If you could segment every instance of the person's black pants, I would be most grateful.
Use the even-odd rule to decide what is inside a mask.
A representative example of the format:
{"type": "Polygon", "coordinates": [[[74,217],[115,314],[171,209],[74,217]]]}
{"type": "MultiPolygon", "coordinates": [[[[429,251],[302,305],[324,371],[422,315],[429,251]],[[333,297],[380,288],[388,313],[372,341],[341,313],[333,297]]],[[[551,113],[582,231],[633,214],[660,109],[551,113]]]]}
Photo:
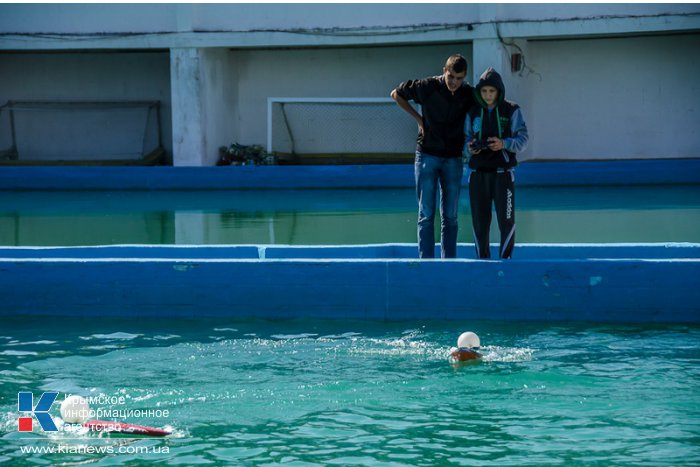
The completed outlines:
{"type": "Polygon", "coordinates": [[[494,204],[500,233],[500,245],[499,256],[504,259],[511,258],[515,242],[515,204],[514,171],[493,172],[471,171],[469,179],[469,191],[472,220],[477,258],[490,258],[489,235],[492,216],[492,204],[494,204]]]}

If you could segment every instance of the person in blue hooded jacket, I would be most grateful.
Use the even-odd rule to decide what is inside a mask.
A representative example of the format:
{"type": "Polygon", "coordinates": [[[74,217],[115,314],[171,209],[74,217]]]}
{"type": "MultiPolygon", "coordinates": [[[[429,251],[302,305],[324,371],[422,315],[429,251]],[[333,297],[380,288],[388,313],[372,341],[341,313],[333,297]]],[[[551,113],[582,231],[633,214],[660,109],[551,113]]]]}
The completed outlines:
{"type": "Polygon", "coordinates": [[[492,68],[488,68],[481,76],[474,92],[477,103],[468,113],[465,122],[465,139],[467,143],[465,147],[469,156],[469,194],[475,245],[477,258],[490,258],[489,235],[492,216],[492,203],[495,207],[500,234],[499,257],[505,259],[511,258],[515,242],[515,183],[514,168],[517,164],[516,154],[524,150],[528,141],[528,133],[522,112],[518,104],[505,99],[505,88],[501,76],[492,68]]]}

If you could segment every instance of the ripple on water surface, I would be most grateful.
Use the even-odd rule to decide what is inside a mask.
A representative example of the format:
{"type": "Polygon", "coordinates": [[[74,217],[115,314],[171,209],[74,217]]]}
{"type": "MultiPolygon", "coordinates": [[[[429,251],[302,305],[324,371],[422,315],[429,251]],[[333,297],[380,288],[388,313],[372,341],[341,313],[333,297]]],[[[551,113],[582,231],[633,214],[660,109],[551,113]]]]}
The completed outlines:
{"type": "MultiPolygon", "coordinates": [[[[556,463],[564,459],[581,464],[681,463],[699,456],[700,419],[698,329],[682,327],[653,328],[580,325],[516,325],[505,323],[468,323],[482,337],[482,363],[456,368],[448,362],[449,349],[466,324],[405,325],[400,324],[246,322],[157,326],[152,328],[86,329],[29,338],[24,328],[0,337],[0,381],[4,383],[0,416],[7,448],[0,448],[0,457],[26,462],[16,451],[16,392],[19,388],[94,396],[123,396],[124,404],[106,404],[107,409],[168,410],[168,419],[148,418],[131,422],[174,429],[174,435],[165,440],[135,442],[167,444],[169,453],[153,459],[167,463],[248,463],[311,462],[319,464],[385,463],[424,465],[444,462],[504,465],[556,463]]],[[[135,461],[133,456],[92,457],[112,465],[135,461]]],[[[65,462],[85,461],[79,456],[67,456],[65,462]]],[[[69,443],[59,436],[46,442],[69,443]]]]}

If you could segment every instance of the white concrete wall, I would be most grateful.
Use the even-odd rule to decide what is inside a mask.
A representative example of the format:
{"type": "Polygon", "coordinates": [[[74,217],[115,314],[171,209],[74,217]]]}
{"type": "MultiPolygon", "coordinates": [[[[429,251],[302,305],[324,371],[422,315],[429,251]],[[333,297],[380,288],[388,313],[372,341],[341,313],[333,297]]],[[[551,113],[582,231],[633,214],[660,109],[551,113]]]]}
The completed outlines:
{"type": "Polygon", "coordinates": [[[488,22],[577,19],[585,18],[592,19],[633,16],[680,15],[700,12],[700,6],[692,4],[458,4],[280,4],[249,4],[0,4],[0,32],[25,33],[149,33],[195,31],[217,31],[285,30],[325,28],[372,28],[488,22]]]}
{"type": "Polygon", "coordinates": [[[327,28],[353,28],[392,27],[419,24],[439,24],[460,21],[475,21],[478,17],[480,5],[476,4],[410,4],[406,5],[396,4],[300,4],[289,3],[285,4],[264,5],[240,4],[236,5],[226,4],[207,5],[204,9],[201,4],[192,8],[192,24],[194,29],[202,31],[238,31],[251,29],[272,31],[279,30],[327,28]]]}
{"type": "Polygon", "coordinates": [[[503,21],[521,21],[566,20],[588,18],[639,16],[672,15],[680,15],[688,13],[698,13],[698,5],[675,3],[640,3],[636,4],[630,3],[598,3],[594,4],[586,3],[549,3],[543,4],[513,3],[505,4],[480,4],[481,19],[503,21]]]}
{"type": "MultiPolygon", "coordinates": [[[[266,144],[266,106],[268,97],[388,97],[392,89],[405,80],[441,74],[446,58],[454,53],[461,53],[472,63],[471,45],[466,43],[445,45],[363,48],[278,50],[239,50],[230,52],[231,56],[229,75],[230,86],[235,89],[230,116],[232,120],[231,139],[244,144],[266,144]]],[[[407,144],[408,152],[412,151],[416,144],[410,140],[407,144]]]]}
{"type": "Polygon", "coordinates": [[[267,96],[296,97],[302,96],[333,97],[383,96],[400,81],[439,73],[445,57],[454,52],[461,52],[468,58],[475,82],[487,65],[499,68],[507,85],[507,96],[522,106],[531,133],[531,143],[520,159],[590,159],[700,157],[700,134],[695,128],[700,107],[700,91],[694,83],[696,76],[700,76],[700,61],[688,59],[700,48],[700,34],[587,40],[515,41],[524,54],[525,62],[531,69],[511,74],[507,52],[516,52],[514,47],[504,47],[494,40],[475,41],[473,55],[471,44],[341,49],[247,50],[230,51],[228,75],[231,86],[229,113],[222,118],[231,118],[231,125],[221,129],[218,134],[229,140],[211,142],[213,147],[235,141],[245,144],[263,144],[265,140],[267,96]]]}
{"type": "Polygon", "coordinates": [[[468,56],[473,81],[486,66],[493,65],[504,74],[508,97],[522,104],[533,139],[523,158],[554,159],[659,157],[700,157],[700,143],[695,128],[700,97],[697,85],[700,5],[694,4],[407,4],[313,4],[215,4],[99,5],[81,4],[21,5],[0,4],[0,50],[59,50],[96,49],[92,54],[0,53],[0,100],[23,98],[107,99],[157,99],[163,102],[163,134],[165,147],[175,153],[175,165],[212,165],[218,156],[218,147],[235,141],[245,144],[265,144],[266,100],[268,96],[383,97],[400,81],[439,73],[445,58],[456,50],[468,56]],[[519,44],[533,73],[510,74],[507,60],[514,47],[503,47],[497,40],[497,27],[502,36],[519,44]],[[105,53],[104,49],[170,49],[170,53],[105,53]],[[170,54],[183,60],[170,66],[170,54]],[[629,33],[637,37],[610,38],[629,33]],[[171,95],[175,112],[170,113],[171,95]]]}
{"type": "Polygon", "coordinates": [[[700,106],[700,88],[697,83],[700,75],[700,62],[697,58],[700,47],[700,34],[690,35],[639,37],[592,40],[576,40],[528,42],[527,62],[536,73],[527,75],[522,91],[530,97],[525,112],[532,138],[529,156],[541,159],[587,159],[700,157],[700,133],[697,129],[700,106]]]}
{"type": "Polygon", "coordinates": [[[202,78],[205,91],[203,96],[204,108],[203,124],[205,129],[204,165],[215,165],[219,157],[219,147],[228,145],[232,143],[233,126],[231,115],[235,105],[233,96],[235,87],[231,84],[230,67],[231,54],[227,49],[219,48],[212,48],[203,50],[203,73],[202,78]]]}
{"type": "MultiPolygon", "coordinates": [[[[201,137],[195,145],[182,150],[178,165],[213,165],[218,157],[218,147],[235,141],[244,144],[264,144],[266,133],[266,100],[268,96],[383,97],[401,80],[439,73],[445,57],[454,52],[466,54],[475,77],[489,64],[501,65],[509,97],[522,105],[532,136],[530,146],[521,159],[554,159],[700,157],[700,137],[695,128],[700,104],[700,91],[694,83],[700,71],[700,62],[692,59],[700,45],[700,34],[622,38],[538,41],[517,40],[533,73],[511,74],[502,47],[492,40],[474,41],[475,54],[471,53],[472,44],[361,48],[269,50],[202,49],[198,88],[201,112],[196,118],[191,104],[183,104],[180,114],[181,127],[191,132],[198,120],[201,137]]],[[[163,101],[162,116],[164,144],[169,153],[172,149],[169,59],[167,53],[0,53],[0,102],[10,99],[155,99],[163,101]]]]}
{"type": "MultiPolygon", "coordinates": [[[[163,145],[170,153],[172,137],[171,126],[169,61],[168,54],[162,52],[106,53],[0,53],[0,104],[12,100],[161,100],[161,118],[163,145]]],[[[71,141],[62,141],[69,136],[62,134],[59,124],[53,130],[43,125],[32,140],[24,140],[25,148],[31,142],[31,154],[19,154],[31,158],[42,158],[35,148],[52,148],[54,154],[61,153],[61,144],[70,146],[71,141]]],[[[109,139],[114,129],[107,120],[104,126],[92,129],[86,137],[94,140],[96,146],[109,139]]],[[[7,114],[0,117],[0,148],[5,149],[9,141],[7,114]]],[[[142,132],[145,125],[138,123],[136,130],[142,132]]],[[[134,135],[135,143],[139,144],[140,135],[134,135]]],[[[113,125],[117,125],[119,117],[115,115],[113,125]]],[[[72,118],[67,113],[61,118],[72,118]]]]}
{"type": "Polygon", "coordinates": [[[176,31],[178,10],[176,5],[158,4],[58,4],[0,4],[0,32],[27,33],[74,33],[72,34],[119,32],[129,33],[138,32],[142,33],[151,32],[176,31]]]}

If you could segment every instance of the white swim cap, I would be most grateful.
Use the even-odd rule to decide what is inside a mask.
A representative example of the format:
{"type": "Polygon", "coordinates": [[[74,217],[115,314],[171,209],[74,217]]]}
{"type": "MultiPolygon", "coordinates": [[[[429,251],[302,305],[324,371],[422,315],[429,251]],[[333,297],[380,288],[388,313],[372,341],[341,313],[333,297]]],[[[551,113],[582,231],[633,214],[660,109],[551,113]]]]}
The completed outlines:
{"type": "Polygon", "coordinates": [[[61,416],[66,423],[84,423],[89,419],[90,413],[90,407],[86,399],[80,396],[73,395],[66,398],[62,403],[60,409],[61,416]]]}
{"type": "Polygon", "coordinates": [[[480,340],[478,336],[473,332],[469,331],[461,334],[458,339],[457,343],[458,347],[463,348],[476,348],[480,347],[480,340]]]}

